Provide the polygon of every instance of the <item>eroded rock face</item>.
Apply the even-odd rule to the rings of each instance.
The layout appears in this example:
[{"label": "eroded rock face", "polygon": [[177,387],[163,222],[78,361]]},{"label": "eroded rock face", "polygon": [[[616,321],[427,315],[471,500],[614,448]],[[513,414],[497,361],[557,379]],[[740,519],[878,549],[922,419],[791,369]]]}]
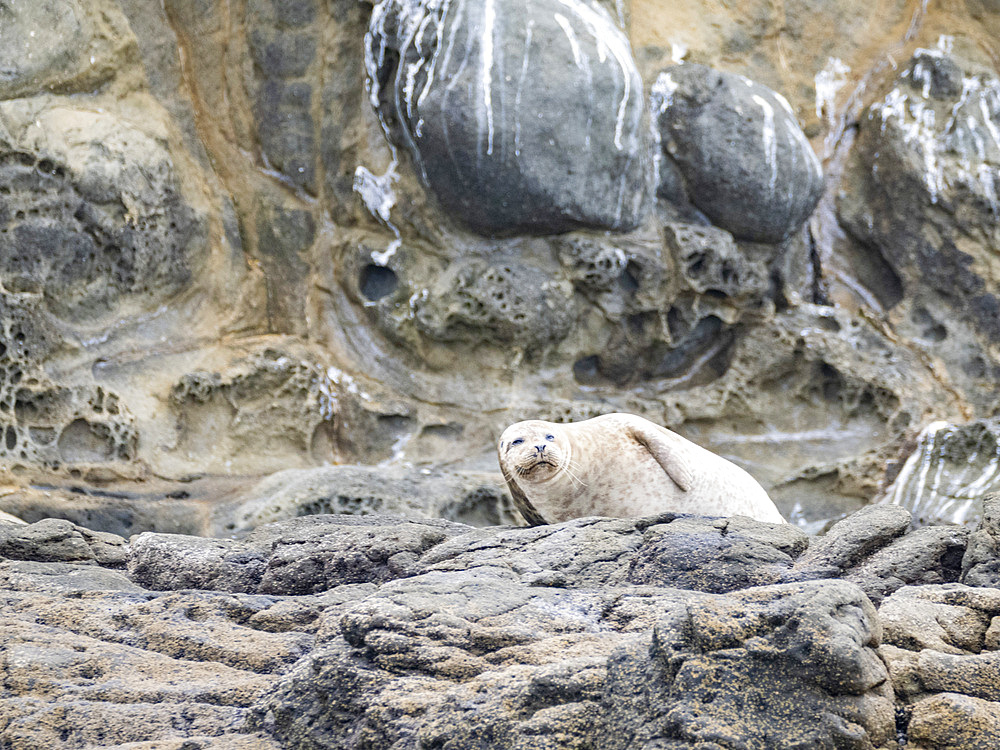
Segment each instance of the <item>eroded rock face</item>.
[{"label": "eroded rock face", "polygon": [[112,314],[125,315],[138,305],[156,307],[187,286],[208,253],[207,221],[184,196],[166,145],[164,129],[141,127],[107,113],[69,106],[52,98],[0,103],[0,186],[4,198],[0,212],[0,240],[6,248],[0,263],[0,275],[9,288],[40,293],[48,310],[63,320],[83,326]]},{"label": "eroded rock face", "polygon": [[638,225],[645,199],[644,158],[641,146],[642,84],[626,37],[601,5],[591,0],[547,0],[541,3],[504,0],[476,3],[405,2],[386,0],[375,5],[368,34],[366,60],[373,103],[390,139],[409,150],[416,166],[447,212],[484,234],[551,233],[581,227],[627,230]]},{"label": "eroded rock face", "polygon": [[1000,489],[1000,424],[994,419],[979,419],[963,425],[950,424],[943,421],[934,422],[923,429],[917,439],[917,445],[899,469],[899,473],[883,494],[879,501],[904,506],[912,512],[919,523],[928,524],[946,522],[961,524],[978,523],[982,516],[984,499]]},{"label": "eroded rock face", "polygon": [[659,195],[667,200],[692,203],[715,224],[739,238],[777,244],[800,227],[816,207],[823,187],[821,166],[786,100],[781,95],[745,77],[694,64],[685,64],[662,71],[652,88],[651,107],[661,150]]},{"label": "eroded rock face", "polygon": [[[95,2],[82,3],[78,0],[30,2],[15,0],[5,5],[4,20],[0,34],[0,99],[12,98],[44,89],[95,88],[112,77],[117,68],[128,63],[135,55],[135,40],[122,13],[115,3]],[[88,12],[95,6],[99,7],[99,13]]]},{"label": "eroded rock face", "polygon": [[[1000,156],[997,128],[1000,121],[1000,85],[994,72],[973,55],[961,54],[944,46],[918,50],[897,78],[891,91],[866,111],[849,163],[838,207],[841,221],[860,245],[855,251],[871,270],[869,283],[884,308],[893,310],[897,326],[916,343],[946,360],[951,377],[970,391],[974,403],[993,404],[996,364],[985,350],[1000,338],[997,295],[998,279],[989,259],[996,253],[995,221],[998,207],[996,177]],[[971,243],[963,238],[972,236],[979,238]]]}]

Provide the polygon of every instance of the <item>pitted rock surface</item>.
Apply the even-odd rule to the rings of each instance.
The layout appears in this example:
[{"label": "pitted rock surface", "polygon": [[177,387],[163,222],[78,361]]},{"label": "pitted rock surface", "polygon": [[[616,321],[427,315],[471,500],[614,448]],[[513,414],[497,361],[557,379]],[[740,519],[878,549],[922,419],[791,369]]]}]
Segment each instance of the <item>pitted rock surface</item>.
[{"label": "pitted rock surface", "polygon": [[[475,528],[442,520],[411,521],[385,516],[306,516],[260,527],[240,540],[143,533],[126,540],[54,520],[0,527],[1,662],[4,673],[0,741],[13,748],[148,747],[264,748],[390,747],[414,737],[424,744],[456,740],[462,747],[591,748],[611,749],[816,746],[894,749],[898,731],[920,748],[956,748],[934,724],[964,716],[988,738],[994,726],[1000,605],[996,589],[928,583],[958,571],[943,562],[941,549],[963,546],[965,537],[943,526],[909,530],[906,510],[882,506],[848,517],[824,536],[809,538],[793,526],[669,514],[643,519],[580,519],[552,526]],[[878,612],[864,591],[883,598]],[[957,726],[953,737],[971,736]]]}]

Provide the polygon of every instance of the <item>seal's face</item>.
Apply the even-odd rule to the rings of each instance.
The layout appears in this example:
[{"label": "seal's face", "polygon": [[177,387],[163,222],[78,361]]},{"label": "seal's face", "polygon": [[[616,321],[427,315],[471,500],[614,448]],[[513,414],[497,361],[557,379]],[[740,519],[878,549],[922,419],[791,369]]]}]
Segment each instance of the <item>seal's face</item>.
[{"label": "seal's face", "polygon": [[550,479],[562,470],[569,457],[568,445],[565,437],[555,425],[541,421],[528,421],[514,424],[506,429],[501,437],[498,447],[500,461],[513,477],[520,481],[538,482]]}]

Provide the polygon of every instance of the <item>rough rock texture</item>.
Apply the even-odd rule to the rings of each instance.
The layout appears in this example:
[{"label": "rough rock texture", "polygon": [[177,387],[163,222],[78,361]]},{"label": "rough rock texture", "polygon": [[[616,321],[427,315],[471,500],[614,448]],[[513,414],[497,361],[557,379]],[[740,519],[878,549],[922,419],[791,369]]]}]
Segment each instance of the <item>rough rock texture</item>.
[{"label": "rough rock texture", "polygon": [[[993,43],[1000,16],[986,3],[944,7],[887,0],[796,5],[626,2],[427,2],[111,0],[27,3],[6,3],[0,40],[0,458],[22,504],[53,487],[71,492],[62,516],[124,535],[142,530],[218,534],[243,522],[219,516],[213,502],[239,513],[241,487],[221,495],[186,486],[198,482],[252,483],[283,469],[386,462],[428,470],[493,471],[492,443],[505,425],[522,418],[573,419],[624,409],[667,425],[752,470],[793,520],[811,532],[868,502],[889,484],[922,428],[938,419],[955,424],[995,417],[995,198],[997,90]],[[687,194],[697,153],[713,179],[746,169],[737,193],[720,183]],[[958,521],[960,510],[941,498],[923,517]],[[153,508],[163,482],[191,495]],[[694,147],[723,127],[732,141],[713,151]],[[940,462],[942,487],[962,472]],[[820,157],[826,182],[819,184],[811,153]],[[662,184],[651,184],[657,154]]]},{"label": "rough rock texture", "polygon": [[970,534],[967,549],[962,561],[962,582],[972,586],[984,586],[1000,588],[1000,565],[997,561],[1000,556],[1000,496],[993,494],[984,499],[982,517],[977,528]]},{"label": "rough rock texture", "polygon": [[996,380],[996,364],[980,352],[1000,338],[998,322],[997,277],[990,258],[996,253],[995,223],[997,208],[996,168],[1000,161],[997,125],[1000,120],[1000,82],[989,61],[967,46],[942,39],[938,47],[917,49],[884,98],[873,103],[863,115],[846,176],[854,189],[840,193],[839,210],[844,227],[860,244],[859,251],[869,256],[870,285],[884,308],[893,310],[893,323],[914,342],[945,361],[950,377],[969,392],[973,402],[990,410],[996,403],[995,391],[986,384]]},{"label": "rough rock texture", "polygon": [[520,0],[445,3],[386,0],[375,4],[366,41],[366,61],[372,100],[388,136],[399,146],[407,148],[424,180],[449,214],[484,234],[553,233],[581,227],[627,230],[637,227],[646,202],[642,129],[643,85],[626,36],[601,4],[592,0],[524,2]]},{"label": "rough rock texture", "polygon": [[[736,6],[684,0],[666,9],[648,1],[432,2],[109,0],[27,3],[7,2],[0,40],[0,462],[13,472],[11,502],[40,520],[45,492],[67,498],[56,515],[122,535],[143,531],[219,534],[242,529],[240,494],[270,473],[338,464],[390,464],[419,471],[495,472],[492,444],[506,425],[525,418],[564,420],[628,410],[670,427],[752,470],[795,523],[812,532],[863,505],[885,488],[920,430],[932,421],[991,417],[996,356],[988,332],[993,287],[990,193],[995,76],[989,50],[997,16],[984,6],[941,9],[883,0],[775,8],[762,1]],[[667,183],[697,152],[712,164],[748,171],[739,191],[701,187],[693,204]],[[699,114],[680,86],[656,127],[669,79],[724,82]],[[818,181],[799,126],[823,164],[823,197],[812,212]],[[721,127],[734,139],[713,152],[694,147]],[[660,193],[651,174],[659,151]],[[954,134],[941,130],[956,110]]]},{"label": "rough rock texture", "polygon": [[910,510],[918,523],[927,524],[945,520],[957,523],[976,523],[981,519],[984,505],[991,494],[1000,490],[1000,423],[995,418],[975,420],[966,424],[956,425],[941,421],[930,424],[919,433],[916,447],[900,468],[898,475],[882,494],[880,501],[903,506]]},{"label": "rough rock texture", "polygon": [[779,94],[745,77],[695,64],[685,64],[662,71],[653,86],[651,104],[660,152],[658,194],[674,203],[691,203],[715,224],[741,239],[778,244],[799,228],[815,208],[823,189],[822,168],[787,101]]},{"label": "rough rock texture", "polygon": [[[15,749],[89,747],[326,748],[430,746],[555,748],[744,748],[748,747],[977,748],[996,732],[1000,591],[952,583],[926,585],[943,573],[934,526],[907,532],[905,509],[880,507],[847,518],[825,536],[809,538],[790,525],[667,515],[641,519],[582,519],[552,526],[474,528],[441,520],[411,521],[383,516],[319,515],[265,525],[240,541],[145,533],[129,541],[54,520],[0,528],[0,662],[3,684],[0,743]],[[885,553],[904,542],[910,551],[908,571],[884,564]],[[864,589],[887,595],[877,611]]]},{"label": "rough rock texture", "polygon": [[365,515],[382,514],[412,518],[441,518],[477,526],[490,526],[522,523],[502,483],[492,474],[436,472],[395,467],[390,469],[364,466],[337,466],[299,470],[288,470],[269,476],[232,504],[217,507],[214,531],[208,535],[235,535],[248,532],[263,524],[303,516],[334,513]]}]

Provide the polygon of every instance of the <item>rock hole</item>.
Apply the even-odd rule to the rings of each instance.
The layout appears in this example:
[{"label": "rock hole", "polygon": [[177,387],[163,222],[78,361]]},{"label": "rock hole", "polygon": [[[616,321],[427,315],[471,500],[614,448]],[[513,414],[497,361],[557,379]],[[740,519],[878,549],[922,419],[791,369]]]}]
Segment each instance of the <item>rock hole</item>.
[{"label": "rock hole", "polygon": [[17,445],[17,437],[16,432],[13,426],[8,426],[5,431],[4,443],[8,451],[12,451]]},{"label": "rock hole", "polygon": [[640,285],[638,280],[641,276],[641,270],[635,262],[630,260],[619,278],[619,282],[624,292],[628,294],[633,294],[638,291]]},{"label": "rock hole", "polygon": [[604,381],[600,371],[600,357],[597,355],[588,355],[576,361],[573,366],[573,374],[576,381],[582,385],[597,385]]},{"label": "rock hole", "polygon": [[58,439],[58,447],[61,458],[68,463],[104,462],[112,458],[115,454],[113,441],[106,428],[101,425],[94,425],[83,419],[76,419],[64,428]]},{"label": "rock hole", "polygon": [[394,271],[387,267],[374,264],[368,264],[360,272],[359,285],[362,295],[370,301],[376,301],[394,293],[398,287],[398,278]]}]

